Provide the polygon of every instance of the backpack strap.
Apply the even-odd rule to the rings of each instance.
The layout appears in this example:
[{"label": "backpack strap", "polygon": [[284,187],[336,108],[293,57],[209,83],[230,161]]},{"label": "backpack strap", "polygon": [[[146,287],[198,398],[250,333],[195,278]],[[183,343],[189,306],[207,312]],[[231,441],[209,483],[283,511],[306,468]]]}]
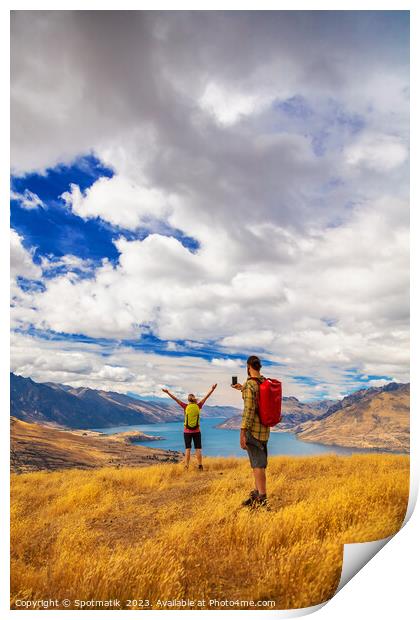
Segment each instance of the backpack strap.
[{"label": "backpack strap", "polygon": [[[259,378],[255,377],[248,377],[247,380],[255,380],[259,387],[267,378],[266,377],[262,377],[262,381],[260,382]],[[257,412],[259,412],[259,398],[260,394],[259,393],[259,388],[256,397],[256,404]]]}]

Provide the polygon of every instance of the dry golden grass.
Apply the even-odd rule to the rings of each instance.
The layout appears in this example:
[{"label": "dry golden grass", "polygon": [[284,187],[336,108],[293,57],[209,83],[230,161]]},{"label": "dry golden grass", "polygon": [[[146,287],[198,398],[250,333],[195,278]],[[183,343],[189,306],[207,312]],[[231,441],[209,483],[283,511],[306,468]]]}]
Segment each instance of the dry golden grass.
[{"label": "dry golden grass", "polygon": [[180,464],[155,465],[148,468],[100,469],[88,471],[74,470],[53,473],[39,472],[12,476],[11,531],[12,543],[12,607],[17,599],[120,599],[124,608],[128,599],[148,599],[152,608],[158,608],[158,600],[185,599],[274,600],[276,609],[304,607],[320,603],[333,595],[340,579],[343,543],[369,541],[385,537],[399,530],[405,515],[409,490],[409,460],[407,456],[375,455],[296,457],[272,457],[269,464],[268,479],[272,511],[252,511],[238,507],[251,487],[251,473],[246,459],[207,458],[204,472],[184,471]]}]

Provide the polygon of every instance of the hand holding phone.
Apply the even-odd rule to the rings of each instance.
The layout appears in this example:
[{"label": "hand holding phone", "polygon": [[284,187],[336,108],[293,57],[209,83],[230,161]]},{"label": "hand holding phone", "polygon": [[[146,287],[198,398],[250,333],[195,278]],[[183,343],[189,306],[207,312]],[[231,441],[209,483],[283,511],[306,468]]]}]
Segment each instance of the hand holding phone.
[{"label": "hand holding phone", "polygon": [[238,390],[242,390],[242,385],[238,383],[238,379],[237,376],[232,376],[232,380],[231,387]]}]

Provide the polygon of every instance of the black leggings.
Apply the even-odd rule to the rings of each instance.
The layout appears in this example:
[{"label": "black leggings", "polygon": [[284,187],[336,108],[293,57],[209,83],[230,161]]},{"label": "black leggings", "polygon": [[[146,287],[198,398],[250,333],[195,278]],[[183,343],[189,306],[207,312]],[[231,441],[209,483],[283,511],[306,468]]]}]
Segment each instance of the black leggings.
[{"label": "black leggings", "polygon": [[185,448],[187,449],[191,449],[192,441],[194,442],[194,447],[197,451],[197,449],[201,449],[202,445],[201,444],[201,433],[199,430],[198,432],[190,433],[185,433],[184,431],[184,436]]}]

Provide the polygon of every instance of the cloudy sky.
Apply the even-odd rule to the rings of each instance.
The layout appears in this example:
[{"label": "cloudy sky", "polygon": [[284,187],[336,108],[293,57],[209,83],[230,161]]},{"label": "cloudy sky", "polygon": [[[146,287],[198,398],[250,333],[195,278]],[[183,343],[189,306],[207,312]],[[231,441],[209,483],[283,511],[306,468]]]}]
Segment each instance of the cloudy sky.
[{"label": "cloudy sky", "polygon": [[262,357],[265,375],[283,379],[286,394],[308,399],[339,396],[359,388],[395,380],[408,382],[409,70],[409,13],[394,11],[113,12],[15,11],[12,15],[12,179],[11,186],[12,370],[39,381],[55,381],[153,396],[165,386],[182,395],[188,390],[202,394],[212,382],[220,383],[212,404],[239,404],[237,393],[229,388],[231,374],[244,375],[244,360],[254,352]]}]

